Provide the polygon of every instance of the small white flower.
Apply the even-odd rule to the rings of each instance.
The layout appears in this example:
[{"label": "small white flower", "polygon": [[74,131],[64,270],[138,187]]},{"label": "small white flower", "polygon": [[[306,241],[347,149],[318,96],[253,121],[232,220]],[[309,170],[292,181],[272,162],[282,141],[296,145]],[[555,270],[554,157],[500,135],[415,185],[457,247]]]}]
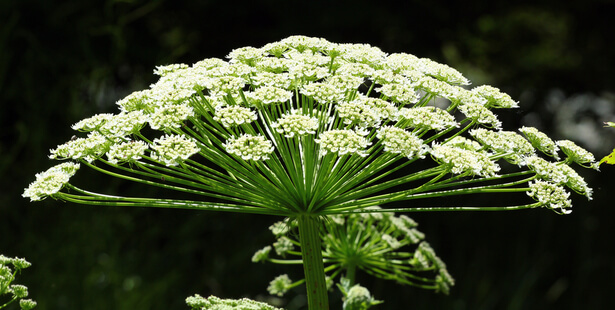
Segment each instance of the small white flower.
[{"label": "small white flower", "polygon": [[265,246],[265,247],[261,249],[256,252],[255,253],[252,258],[252,262],[259,262],[268,260],[269,256],[269,252],[270,253],[272,249],[271,246]]},{"label": "small white flower", "polygon": [[101,114],[97,114],[91,117],[82,120],[73,125],[72,124],[72,129],[80,131],[87,132],[98,130],[104,123],[113,118],[114,114],[110,113],[105,113]]},{"label": "small white flower", "polygon": [[154,112],[150,117],[149,122],[151,128],[156,130],[161,129],[179,128],[188,117],[194,116],[194,112],[192,107],[186,104],[168,104],[161,107],[156,108]]},{"label": "small white flower", "polygon": [[560,159],[557,153],[559,149],[555,142],[542,132],[533,127],[528,127],[524,126],[518,130],[522,132],[535,148],[546,154],[555,158],[556,159]]},{"label": "small white flower", "polygon": [[571,213],[572,204],[569,198],[570,194],[562,187],[552,183],[538,180],[529,183],[530,189],[526,194],[539,202],[544,206],[555,211],[556,212],[562,214],[567,214]]},{"label": "small white flower", "polygon": [[262,136],[253,136],[248,134],[244,134],[239,137],[233,137],[223,144],[227,152],[238,156],[245,160],[264,160],[269,159],[269,155],[274,151],[271,141],[266,140],[266,138]]},{"label": "small white flower", "polygon": [[157,66],[155,70],[154,69],[154,74],[158,75],[159,76],[164,76],[168,74],[169,73],[188,68],[189,66],[185,64],[172,64],[168,65],[162,66]]},{"label": "small white flower", "polygon": [[400,124],[407,127],[440,131],[452,127],[459,127],[453,116],[444,110],[436,107],[417,107],[415,108],[402,108],[399,113],[400,118]]},{"label": "small white flower", "polygon": [[376,137],[381,140],[384,147],[384,151],[399,154],[406,157],[411,158],[417,157],[424,158],[424,154],[428,151],[428,147],[423,144],[423,140],[415,136],[415,135],[400,128],[389,126],[383,126],[378,132]]},{"label": "small white flower", "polygon": [[595,158],[594,155],[585,149],[577,145],[573,142],[569,140],[560,140],[556,142],[556,143],[562,151],[568,158],[574,162],[581,164],[591,164],[595,162]]},{"label": "small white flower", "polygon": [[313,83],[304,85],[300,91],[300,93],[306,96],[311,97],[316,101],[322,104],[332,103],[341,101],[344,97],[344,91],[332,85],[325,83]]},{"label": "small white flower", "polygon": [[364,83],[364,79],[360,77],[351,75],[336,75],[328,78],[326,83],[341,91],[342,92],[355,91]]},{"label": "small white flower", "polygon": [[250,100],[259,102],[265,105],[272,104],[282,103],[291,100],[293,96],[292,92],[281,88],[270,86],[263,86],[258,88],[257,88],[252,92],[245,93],[245,96]]},{"label": "small white flower", "polygon": [[273,280],[270,283],[267,289],[270,294],[273,295],[282,296],[290,289],[292,285],[292,281],[291,280],[286,273],[277,277]]},{"label": "small white flower", "polygon": [[497,129],[501,129],[501,122],[498,120],[496,115],[491,111],[481,104],[473,103],[466,103],[458,106],[459,111],[464,114],[467,118],[471,119],[477,123],[489,125],[492,128]]},{"label": "small white flower", "polygon": [[141,141],[130,141],[119,144],[112,145],[106,155],[107,155],[109,162],[113,164],[116,164],[124,162],[133,162],[141,159],[148,147],[145,142]]},{"label": "small white flower", "polygon": [[299,110],[291,110],[291,112],[283,115],[277,120],[271,124],[271,127],[275,129],[279,133],[283,134],[286,138],[292,138],[295,136],[302,136],[308,134],[315,134],[316,130],[318,129],[319,125],[318,119],[316,117],[312,117],[305,115],[300,114]]},{"label": "small white flower", "polygon": [[452,173],[457,174],[469,173],[473,175],[478,175],[486,177],[493,177],[501,169],[496,163],[492,162],[486,154],[479,152],[472,151],[459,148],[442,145],[434,145],[431,149],[430,153],[439,163],[446,165],[450,169]]},{"label": "small white flower", "polygon": [[422,90],[433,95],[451,100],[457,98],[457,94],[460,88],[449,84],[445,82],[429,76],[424,76],[417,81],[417,87]]},{"label": "small white flower", "polygon": [[246,80],[242,78],[234,76],[222,76],[220,77],[213,77],[208,79],[204,81],[205,85],[204,86],[210,91],[210,95],[217,96],[224,96],[230,94],[234,94],[243,89],[246,83]]},{"label": "small white flower", "polygon": [[250,123],[256,120],[257,118],[256,112],[255,112],[248,108],[239,106],[228,106],[220,108],[215,110],[214,120],[220,122],[224,127],[228,128]]},{"label": "small white flower", "polygon": [[571,189],[581,194],[585,195],[588,199],[592,199],[592,189],[588,187],[588,186],[584,179],[573,169],[564,163],[562,162],[556,163],[550,162],[536,156],[532,156],[524,159],[525,162],[530,169],[535,172],[538,177],[544,180],[549,181],[558,185],[565,185]]},{"label": "small white flower", "polygon": [[50,150],[49,158],[54,159],[72,159],[76,160],[83,159],[89,162],[91,162],[104,154],[113,143],[108,139],[99,133],[97,132],[92,132],[85,138],[75,138],[59,146],[55,149]]},{"label": "small white flower", "polygon": [[137,111],[127,112],[122,112],[109,119],[100,127],[99,132],[104,135],[114,138],[120,138],[138,132],[145,124],[148,120],[148,116],[146,116],[142,111],[138,110]]},{"label": "small white flower", "polygon": [[356,63],[360,63],[367,64],[375,68],[380,67],[383,65],[386,59],[386,53],[382,52],[379,48],[372,46],[368,44],[338,44],[337,48],[341,53],[340,58],[349,62]]},{"label": "small white flower", "polygon": [[41,173],[36,174],[36,180],[27,187],[22,195],[23,197],[27,197],[31,199],[31,201],[37,201],[42,200],[49,196],[52,196],[60,191],[81,166],[77,163],[67,162],[52,167]]},{"label": "small white flower", "polygon": [[331,131],[326,131],[320,134],[319,138],[314,141],[320,145],[320,154],[325,155],[330,152],[332,153],[336,153],[341,156],[342,155],[350,154],[354,153],[361,156],[367,156],[366,148],[372,143],[352,130],[329,130]]},{"label": "small white flower", "polygon": [[374,127],[378,127],[382,120],[386,119],[397,120],[397,108],[391,103],[381,99],[361,96],[350,102],[342,102],[335,106],[338,114],[344,121],[346,125],[355,124],[363,128]]},{"label": "small white flower", "polygon": [[470,83],[468,79],[464,77],[461,73],[447,65],[436,62],[428,58],[421,58],[417,67],[418,70],[423,72],[426,75],[428,75],[445,82],[456,85],[469,85]]},{"label": "small white flower", "polygon": [[480,95],[489,101],[485,105],[489,108],[518,108],[518,103],[513,100],[508,94],[500,92],[498,88],[486,85],[473,88],[472,91]]},{"label": "small white flower", "polygon": [[452,139],[443,144],[443,145],[451,147],[455,147],[467,150],[475,151],[479,151],[482,149],[482,145],[479,143],[473,140],[471,140],[461,136],[457,136]]},{"label": "small white flower", "polygon": [[482,128],[470,130],[470,133],[474,138],[500,155],[504,155],[504,158],[514,164],[521,164],[524,156],[531,156],[535,154],[534,149],[530,142],[529,142],[520,135],[511,131],[493,131]]},{"label": "small white flower", "polygon": [[157,104],[154,99],[151,98],[152,92],[151,88],[139,91],[135,91],[124,98],[116,102],[122,112],[129,112],[141,110],[146,111],[154,110],[153,109]]},{"label": "small white flower", "polygon": [[375,89],[377,91],[394,102],[404,104],[413,104],[419,101],[419,96],[415,90],[414,85],[406,83],[391,83],[389,84],[385,84],[382,86]]},{"label": "small white flower", "polygon": [[192,140],[179,135],[166,135],[160,138],[154,139],[153,144],[150,146],[153,151],[151,154],[152,159],[163,162],[167,166],[177,166],[182,161],[187,159],[200,151],[200,150],[195,141]]},{"label": "small white flower", "polygon": [[294,249],[294,245],[291,240],[287,237],[285,236],[281,236],[283,237],[278,238],[276,242],[273,243],[274,248],[277,254],[281,256],[284,256],[288,251],[292,251]]},{"label": "small white flower", "polygon": [[281,73],[263,72],[259,72],[251,78],[253,85],[258,86],[268,86],[280,88],[285,89],[289,89],[291,85],[292,81],[291,76],[287,73]]},{"label": "small white flower", "polygon": [[265,56],[265,52],[261,49],[252,47],[243,47],[232,50],[227,57],[230,63],[236,63],[241,62],[249,65],[253,64],[258,61]]},{"label": "small white flower", "polygon": [[357,77],[362,78],[370,76],[376,71],[373,68],[366,64],[358,63],[343,63],[336,71],[336,76],[340,75],[343,76],[348,75]]}]

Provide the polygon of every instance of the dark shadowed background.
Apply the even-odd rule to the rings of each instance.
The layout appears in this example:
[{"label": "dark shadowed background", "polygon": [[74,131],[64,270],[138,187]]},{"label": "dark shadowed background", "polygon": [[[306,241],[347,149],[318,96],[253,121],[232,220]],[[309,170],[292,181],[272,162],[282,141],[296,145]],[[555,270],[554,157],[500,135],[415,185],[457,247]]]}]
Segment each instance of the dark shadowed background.
[{"label": "dark shadowed background", "polygon": [[[602,121],[615,121],[615,54],[612,16],[615,11],[614,0],[560,1],[396,1],[232,1],[108,0],[95,1],[3,0],[0,6],[0,254],[25,257],[34,264],[17,278],[19,283],[27,285],[41,309],[186,309],[184,298],[196,293],[206,296],[265,298],[267,282],[282,272],[299,277],[302,270],[250,263],[251,253],[272,241],[266,228],[278,218],[205,212],[91,207],[48,200],[33,204],[20,196],[35,174],[55,164],[47,159],[48,151],[73,136],[70,125],[95,113],[117,112],[115,102],[135,90],[143,89],[156,80],[152,72],[154,66],[180,62],[190,64],[207,57],[225,57],[232,48],[263,45],[296,34],[322,37],[337,43],[370,43],[389,53],[404,52],[446,63],[464,73],[476,85],[495,85],[519,101],[522,108],[499,115],[508,131],[523,125],[534,126],[558,139],[569,138],[602,157],[615,147],[615,129],[602,127]],[[561,217],[545,209],[504,213],[443,213],[411,214],[458,282],[448,297],[359,276],[358,280],[386,302],[377,309],[607,309],[612,302],[615,256],[613,215],[614,166],[602,166],[602,172],[581,171],[595,191],[592,202],[575,195],[573,214]],[[144,191],[119,181],[102,183],[94,175],[80,174],[81,182],[109,191]],[[284,300],[289,309],[302,302],[299,289]],[[509,199],[499,195],[488,199]]]}]

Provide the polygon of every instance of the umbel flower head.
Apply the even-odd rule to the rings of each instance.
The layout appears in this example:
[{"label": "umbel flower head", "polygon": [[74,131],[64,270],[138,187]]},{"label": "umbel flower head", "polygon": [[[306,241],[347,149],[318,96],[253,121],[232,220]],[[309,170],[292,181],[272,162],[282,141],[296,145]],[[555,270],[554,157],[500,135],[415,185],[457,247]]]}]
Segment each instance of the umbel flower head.
[{"label": "umbel flower head", "polygon": [[[418,224],[406,215],[396,216],[391,213],[359,213],[346,216],[336,215],[329,217],[320,233],[322,240],[322,255],[328,280],[332,282],[339,281],[338,285],[344,285],[345,281],[354,281],[358,269],[372,276],[400,283],[447,294],[454,281],[447,271],[445,264],[425,240],[424,234],[417,229]],[[274,224],[269,228],[277,239],[273,244],[257,251],[252,258],[252,262],[269,262],[281,264],[301,264],[300,242],[295,237],[296,222],[288,219]],[[268,290],[273,295],[283,296],[290,288],[302,284],[304,280],[294,282],[285,274],[272,280]],[[368,210],[381,210],[378,206]],[[277,257],[271,252],[272,245]]]},{"label": "umbel flower head", "polygon": [[[211,58],[192,64],[173,64],[157,67],[154,72],[160,78],[147,89],[136,91],[117,102],[120,112],[95,115],[78,122],[72,128],[84,134],[51,150],[50,158],[67,162],[40,174],[22,195],[33,200],[52,198],[70,202],[95,205],[176,208],[236,212],[297,217],[300,233],[314,237],[321,217],[337,214],[364,212],[405,212],[455,210],[513,210],[543,207],[564,214],[569,213],[568,189],[591,198],[591,189],[572,167],[598,167],[590,153],[568,140],[553,143],[536,129],[504,130],[495,112],[499,109],[516,108],[517,102],[497,88],[486,85],[469,87],[470,81],[458,71],[446,65],[405,53],[388,54],[368,44],[338,44],[319,38],[292,36],[260,47],[245,47],[231,51],[226,60]],[[146,197],[127,197],[80,188],[69,179],[79,167],[92,169],[104,175],[159,188],[156,192],[179,191],[182,198]],[[485,205],[434,205],[426,198],[459,195],[498,193],[520,193],[519,200],[485,200]],[[323,303],[322,295],[310,295],[317,290],[307,290],[310,308]],[[304,257],[304,265],[323,264],[320,256]],[[317,287],[324,287],[324,274],[315,271],[310,277],[319,278]],[[506,170],[499,167],[502,162],[511,163]],[[383,206],[382,210],[365,209],[375,205]],[[309,246],[319,247],[319,240]],[[405,207],[391,208],[394,203]]]},{"label": "umbel flower head", "polygon": [[[517,102],[498,89],[487,85],[466,88],[470,83],[461,73],[446,65],[404,53],[389,54],[367,44],[338,44],[317,38],[293,36],[258,48],[249,47],[233,50],[226,60],[210,58],[191,65],[175,64],[157,67],[155,72],[161,78],[148,89],[137,91],[118,101],[119,113],[98,114],[75,123],[73,129],[87,133],[87,137],[76,138],[51,150],[50,158],[88,166],[100,172],[132,181],[193,194],[190,199],[153,203],[150,197],[117,197],[84,190],[70,183],[66,174],[53,170],[37,175],[37,181],[24,191],[24,196],[36,200],[52,197],[85,204],[122,205],[188,208],[288,215],[303,211],[313,214],[333,214],[359,210],[371,205],[443,195],[485,193],[493,189],[534,192],[534,179],[544,179],[545,175],[536,165],[526,165],[538,150],[557,161],[562,150],[567,160],[553,163],[560,168],[573,163],[588,167],[596,167],[593,155],[569,140],[554,142],[535,128],[523,127],[518,132],[502,130],[494,109],[518,107]],[[576,174],[564,173],[569,179],[555,181],[588,196],[590,192]],[[521,172],[501,173],[498,161],[503,159],[519,166]],[[529,204],[501,207],[511,209],[553,206],[541,199]],[[416,161],[429,162],[422,171],[412,171],[409,164]],[[480,143],[480,148],[468,149],[457,143],[459,138],[467,139],[466,145]],[[433,105],[437,97],[449,101],[449,106]],[[492,185],[494,177],[503,180],[503,184]],[[399,211],[420,210],[414,205]],[[215,198],[216,203],[210,203],[208,197]],[[407,167],[412,173],[401,173]]]},{"label": "umbel flower head", "polygon": [[[70,160],[63,165],[86,165],[100,172],[133,181],[192,194],[189,200],[167,200],[163,203],[153,203],[150,197],[128,198],[105,195],[81,189],[68,182],[71,174],[55,168],[37,175],[37,180],[26,189],[24,196],[36,200],[52,197],[82,203],[207,209],[285,215],[306,212],[313,214],[333,214],[360,210],[370,205],[442,195],[484,193],[493,190],[525,191],[536,199],[534,179],[546,179],[589,196],[591,192],[577,174],[566,166],[572,163],[597,168],[592,154],[568,140],[554,142],[535,128],[523,127],[518,132],[502,130],[494,109],[518,107],[517,102],[497,88],[485,85],[467,89],[469,81],[452,67],[404,53],[389,54],[366,44],[338,44],[317,38],[294,36],[259,48],[247,47],[231,51],[228,61],[208,58],[193,65],[177,64],[156,67],[155,73],[161,78],[149,88],[133,93],[118,102],[120,112],[99,114],[75,123],[73,129],[87,133],[87,137],[73,139],[51,150],[51,159]],[[539,164],[533,159],[539,151],[557,160],[560,149],[565,154],[566,161]],[[519,166],[521,172],[502,173],[498,161],[503,159]],[[549,180],[541,167],[547,165],[563,171],[556,180]],[[400,173],[414,161],[429,161],[424,170]],[[501,208],[552,207],[543,197],[530,204]],[[432,104],[437,97],[450,101],[449,107]],[[503,184],[489,185],[494,178],[503,179]],[[481,147],[469,149],[463,146],[478,143]],[[419,210],[418,204],[402,211]],[[452,143],[462,138],[466,144]],[[215,198],[216,203],[210,203],[208,197]]]}]

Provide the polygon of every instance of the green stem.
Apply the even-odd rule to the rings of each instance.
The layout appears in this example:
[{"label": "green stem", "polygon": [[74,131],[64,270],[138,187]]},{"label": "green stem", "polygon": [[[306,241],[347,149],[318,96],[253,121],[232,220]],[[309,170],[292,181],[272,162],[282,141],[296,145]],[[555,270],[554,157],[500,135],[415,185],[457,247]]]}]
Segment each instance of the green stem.
[{"label": "green stem", "polygon": [[307,290],[308,306],[309,310],[329,310],[327,291],[322,254],[320,231],[321,222],[317,215],[307,214],[302,214],[297,217],[304,269]]}]

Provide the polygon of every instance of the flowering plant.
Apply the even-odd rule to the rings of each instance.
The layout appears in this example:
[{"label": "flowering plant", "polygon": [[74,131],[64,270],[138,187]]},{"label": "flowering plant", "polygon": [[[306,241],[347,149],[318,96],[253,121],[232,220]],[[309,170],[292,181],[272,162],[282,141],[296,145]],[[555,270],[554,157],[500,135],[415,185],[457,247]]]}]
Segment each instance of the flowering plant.
[{"label": "flowering plant", "polygon": [[[232,50],[227,61],[207,58],[192,65],[177,64],[158,67],[154,72],[161,78],[149,88],[135,92],[117,102],[120,112],[116,114],[99,114],[76,123],[73,128],[88,135],[73,139],[51,150],[51,159],[68,160],[39,174],[22,195],[35,201],[48,197],[75,203],[95,205],[177,208],[265,214],[295,218],[298,226],[310,309],[327,309],[325,277],[321,252],[321,218],[332,215],[368,212],[404,212],[462,210],[513,210],[544,207],[561,214],[570,213],[571,205],[567,188],[591,198],[591,190],[570,165],[576,163],[585,167],[596,167],[593,155],[569,141],[555,142],[534,128],[524,127],[519,132],[504,131],[493,110],[517,107],[517,103],[506,94],[491,86],[463,87],[471,83],[457,71],[446,65],[404,53],[387,54],[367,44],[336,44],[317,38],[294,36],[258,48],[248,47]],[[183,193],[182,198],[126,197],[87,190],[72,183],[69,179],[83,166],[112,177]],[[519,205],[473,206],[436,206],[418,202],[433,197],[503,192],[525,192],[533,201]],[[509,162],[516,168],[509,172],[501,172],[501,161]],[[403,207],[389,207],[398,202],[407,202]],[[382,210],[367,209],[375,205],[383,206]],[[560,149],[566,157],[559,161]]]},{"label": "flowering plant", "polygon": [[29,293],[26,286],[18,284],[12,284],[17,274],[22,270],[32,266],[29,262],[22,258],[14,257],[16,258],[10,258],[0,254],[0,297],[5,299],[6,295],[10,296],[7,301],[2,304],[0,300],[0,309],[3,309],[15,301],[19,301],[20,309],[25,310],[33,309],[38,304],[31,299],[26,299]]}]

